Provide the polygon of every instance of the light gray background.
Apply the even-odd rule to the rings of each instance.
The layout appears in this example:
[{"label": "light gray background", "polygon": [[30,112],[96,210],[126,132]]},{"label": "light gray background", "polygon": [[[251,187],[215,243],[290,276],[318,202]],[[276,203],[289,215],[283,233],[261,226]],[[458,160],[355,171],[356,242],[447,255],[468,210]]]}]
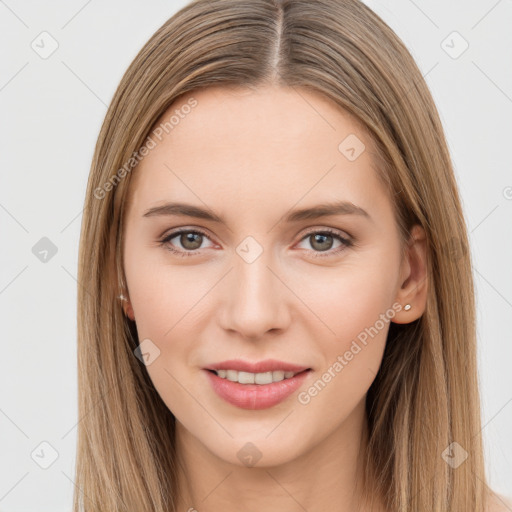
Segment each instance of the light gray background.
[{"label": "light gray background", "polygon": [[[0,65],[1,159],[0,217],[3,246],[0,269],[0,309],[2,316],[2,351],[0,381],[0,512],[71,511],[77,418],[76,325],[77,256],[82,206],[95,141],[108,104],[125,70],[147,39],[186,2],[154,0],[144,2],[112,0],[66,1],[0,0],[0,43],[3,49]],[[469,229],[477,291],[479,354],[485,448],[491,483],[498,492],[512,496],[512,342],[509,325],[512,318],[512,177],[511,164],[512,102],[512,0],[434,1],[389,0],[366,2],[398,33],[413,54],[428,83],[440,111],[455,166]],[[44,60],[30,45],[45,30],[59,43],[56,51]],[[45,236],[57,247],[57,254],[42,263],[31,250]],[[47,470],[36,463],[51,462],[52,450],[41,442],[48,442],[59,456]],[[456,30],[470,47],[457,58],[453,58],[463,47],[463,40],[451,35]]]}]

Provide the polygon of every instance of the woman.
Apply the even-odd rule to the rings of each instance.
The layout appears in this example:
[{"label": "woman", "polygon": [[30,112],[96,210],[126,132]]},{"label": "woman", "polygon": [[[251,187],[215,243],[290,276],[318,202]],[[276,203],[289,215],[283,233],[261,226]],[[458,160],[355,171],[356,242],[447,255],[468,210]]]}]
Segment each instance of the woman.
[{"label": "woman", "polygon": [[437,511],[505,511],[506,503],[487,486],[484,468],[475,349],[475,308],[467,232],[441,123],[424,79],[403,43],[378,16],[359,1],[195,0],[169,19],[145,45],[125,74],[108,110],[97,144],[89,180],[80,242],[78,340],[80,413],[75,510],[198,511],[236,510]]}]

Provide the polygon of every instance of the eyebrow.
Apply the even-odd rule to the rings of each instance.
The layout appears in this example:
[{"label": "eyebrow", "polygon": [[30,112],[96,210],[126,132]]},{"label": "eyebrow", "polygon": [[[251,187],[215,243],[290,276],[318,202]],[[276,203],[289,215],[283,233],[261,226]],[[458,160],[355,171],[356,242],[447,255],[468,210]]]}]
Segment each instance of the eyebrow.
[{"label": "eyebrow", "polygon": [[[373,220],[367,211],[349,201],[336,201],[324,203],[311,207],[293,210],[286,215],[283,220],[289,223],[336,215],[356,215],[364,217],[373,222]],[[185,203],[177,202],[167,202],[165,204],[153,207],[147,210],[142,217],[179,215],[202,219],[220,223],[226,224],[225,219],[208,208],[204,208]]]}]

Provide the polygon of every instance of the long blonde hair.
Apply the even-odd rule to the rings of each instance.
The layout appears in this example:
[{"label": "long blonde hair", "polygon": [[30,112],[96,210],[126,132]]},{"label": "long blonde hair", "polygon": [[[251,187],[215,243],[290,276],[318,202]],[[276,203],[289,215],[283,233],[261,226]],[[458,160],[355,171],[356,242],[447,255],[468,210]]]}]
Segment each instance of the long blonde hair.
[{"label": "long blonde hair", "polygon": [[[428,296],[425,314],[410,324],[391,324],[381,368],[367,395],[369,443],[366,455],[366,473],[373,476],[390,512],[483,512],[489,492],[484,472],[476,356],[475,309],[469,245],[465,222],[443,129],[430,92],[414,60],[400,39],[375,13],[358,0],[194,0],[165,22],[144,46],[125,73],[109,107],[96,146],[87,187],[80,242],[78,277],[78,344],[79,414],[74,511],[175,511],[178,497],[174,418],[157,393],[143,365],[133,354],[139,343],[135,326],[123,313],[118,296],[124,284],[122,256],[123,211],[132,172],[152,128],[169,106],[184,93],[215,85],[254,87],[267,84],[309,89],[328,97],[359,120],[376,145],[381,173],[393,196],[397,223],[404,243],[413,224],[420,224],[426,232],[428,247]],[[469,454],[467,460],[455,469],[441,455],[453,441]]]}]

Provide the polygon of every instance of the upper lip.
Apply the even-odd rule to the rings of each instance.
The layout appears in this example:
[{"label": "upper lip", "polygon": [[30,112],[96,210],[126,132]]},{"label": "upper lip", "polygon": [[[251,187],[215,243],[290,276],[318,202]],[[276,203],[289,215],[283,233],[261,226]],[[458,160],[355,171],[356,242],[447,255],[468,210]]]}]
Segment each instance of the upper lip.
[{"label": "upper lip", "polygon": [[308,367],[290,363],[273,359],[269,359],[256,362],[252,362],[239,359],[229,360],[213,364],[205,368],[208,370],[234,370],[252,373],[263,373],[271,371],[276,371],[280,370],[285,371],[291,371],[295,373],[299,373],[310,368]]}]

